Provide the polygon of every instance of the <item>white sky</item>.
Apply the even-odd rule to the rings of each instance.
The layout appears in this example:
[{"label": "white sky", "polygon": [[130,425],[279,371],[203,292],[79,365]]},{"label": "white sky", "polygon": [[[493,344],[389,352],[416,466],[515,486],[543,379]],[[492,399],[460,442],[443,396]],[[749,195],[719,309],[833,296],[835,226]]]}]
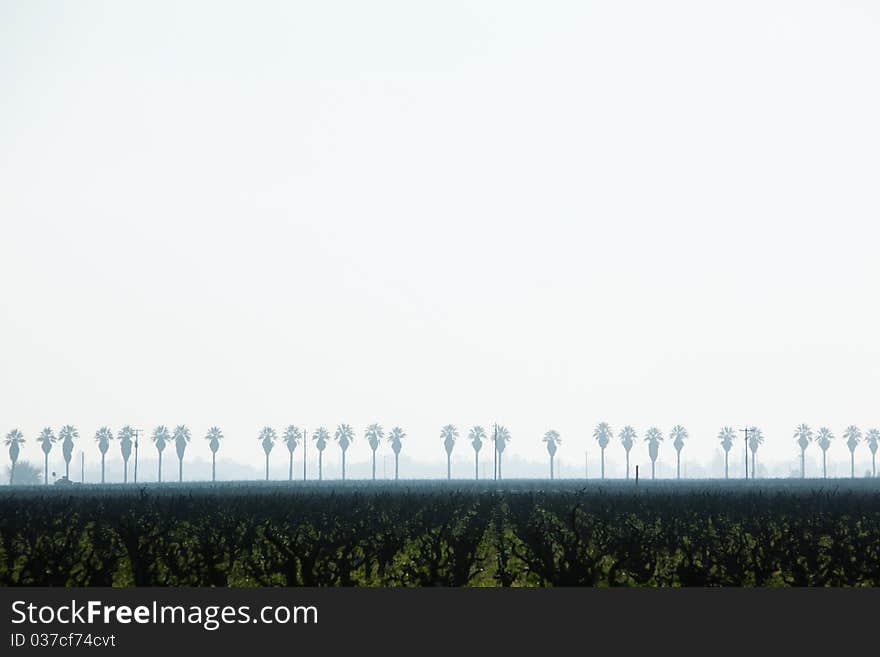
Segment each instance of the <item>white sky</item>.
[{"label": "white sky", "polygon": [[[362,431],[368,423],[399,424],[408,432],[407,455],[446,470],[440,426],[505,423],[513,434],[510,457],[545,463],[542,432],[555,427],[564,437],[558,458],[581,464],[595,423],[689,428],[688,462],[713,462],[721,425],[759,424],[768,440],[758,458],[795,468],[794,427],[800,422],[831,427],[839,438],[828,456],[849,463],[840,435],[847,424],[880,425],[880,307],[878,303],[880,215],[880,7],[874,2],[442,2],[66,3],[1,0],[0,10],[0,432],[19,426],[29,440],[22,458],[40,460],[35,438],[41,426],[74,423],[89,440],[99,426],[189,424],[198,438],[214,423],[226,431],[225,458],[261,463],[260,426],[353,424],[359,434],[349,458],[368,458]],[[468,476],[471,452],[461,443],[461,476]],[[620,464],[622,449],[615,443],[607,458]],[[647,451],[641,441],[633,455],[644,464]],[[209,456],[201,439],[192,454]],[[668,444],[660,460],[675,463]]]}]

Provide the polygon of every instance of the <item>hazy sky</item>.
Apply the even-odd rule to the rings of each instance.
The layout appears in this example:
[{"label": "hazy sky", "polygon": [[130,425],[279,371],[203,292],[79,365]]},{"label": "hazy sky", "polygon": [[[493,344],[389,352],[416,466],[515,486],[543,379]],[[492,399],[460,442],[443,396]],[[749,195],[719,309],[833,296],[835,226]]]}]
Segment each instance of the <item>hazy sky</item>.
[{"label": "hazy sky", "polygon": [[[595,423],[689,428],[688,460],[707,463],[715,457],[720,426],[760,425],[767,439],[758,456],[794,469],[797,451],[791,433],[799,422],[830,426],[838,438],[829,456],[849,461],[840,435],[847,424],[880,425],[880,258],[880,85],[880,9],[875,2],[510,2],[72,2],[0,1],[0,433],[19,426],[29,440],[22,458],[40,460],[36,437],[41,426],[74,423],[89,442],[98,426],[190,424],[197,439],[192,454],[207,457],[204,431],[216,423],[226,432],[225,457],[260,463],[260,426],[353,424],[358,433],[350,458],[367,459],[363,428],[373,420],[408,431],[407,455],[445,469],[440,426],[504,423],[511,429],[510,457],[544,462],[541,434],[552,427],[562,433],[561,459],[581,463]],[[470,451],[462,439],[460,475],[469,476]],[[617,443],[608,449],[610,462],[622,462]],[[648,463],[641,440],[633,459]],[[667,442],[660,460],[675,461]]]}]

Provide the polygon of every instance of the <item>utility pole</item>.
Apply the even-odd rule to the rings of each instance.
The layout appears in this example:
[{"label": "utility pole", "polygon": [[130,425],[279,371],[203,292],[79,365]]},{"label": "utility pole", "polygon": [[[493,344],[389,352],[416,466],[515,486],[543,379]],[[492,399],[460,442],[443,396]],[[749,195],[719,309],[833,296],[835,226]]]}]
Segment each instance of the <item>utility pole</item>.
[{"label": "utility pole", "polygon": [[81,451],[81,483],[84,483],[84,451]]},{"label": "utility pole", "polygon": [[749,432],[753,429],[749,427],[738,430],[743,432],[745,437],[744,440],[744,452],[745,474],[745,479],[748,480],[748,440]]},{"label": "utility pole", "polygon": [[585,479],[588,479],[588,452],[589,451],[585,450]]},{"label": "utility pole", "polygon": [[134,451],[135,455],[134,462],[134,483],[137,483],[138,463],[138,459],[139,437],[143,430],[141,429],[133,429],[132,433],[134,436]]},{"label": "utility pole", "polygon": [[307,429],[304,428],[303,433],[303,481],[306,481],[306,452],[307,438],[308,432],[307,434]]}]

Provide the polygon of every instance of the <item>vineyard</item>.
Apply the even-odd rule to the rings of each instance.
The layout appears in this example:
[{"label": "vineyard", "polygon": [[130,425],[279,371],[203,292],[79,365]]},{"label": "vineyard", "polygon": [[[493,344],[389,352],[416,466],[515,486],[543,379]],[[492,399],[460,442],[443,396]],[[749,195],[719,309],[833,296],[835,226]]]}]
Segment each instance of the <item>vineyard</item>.
[{"label": "vineyard", "polygon": [[880,490],[874,480],[823,483],[807,481],[653,484],[558,482],[450,483],[267,483],[12,489],[0,493],[0,585],[5,586],[675,586],[880,586]]}]

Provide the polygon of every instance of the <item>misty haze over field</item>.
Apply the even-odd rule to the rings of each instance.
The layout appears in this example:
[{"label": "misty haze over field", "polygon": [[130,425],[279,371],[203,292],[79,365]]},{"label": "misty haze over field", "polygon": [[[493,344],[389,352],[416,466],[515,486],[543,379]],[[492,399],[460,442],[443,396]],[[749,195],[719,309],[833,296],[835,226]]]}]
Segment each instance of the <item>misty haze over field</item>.
[{"label": "misty haze over field", "polygon": [[[77,3],[5,2],[0,5],[0,292],[0,435],[22,429],[21,460],[44,470],[38,436],[44,427],[78,426],[70,477],[79,480],[80,450],[86,449],[86,480],[100,481],[97,429],[187,424],[193,431],[184,466],[185,479],[210,479],[211,453],[203,436],[215,424],[226,436],[217,455],[218,479],[262,479],[265,465],[259,435],[262,426],[355,427],[345,466],[351,479],[370,476],[370,452],[362,432],[372,422],[404,428],[401,478],[446,477],[441,427],[452,422],[463,432],[451,455],[452,478],[473,478],[474,454],[464,435],[471,426],[504,423],[513,436],[503,455],[505,477],[544,477],[550,472],[544,432],[559,431],[556,476],[599,478],[599,450],[592,431],[603,420],[615,431],[604,458],[607,478],[625,476],[618,431],[629,423],[638,433],[630,464],[651,467],[643,434],[652,425],[663,431],[657,476],[675,478],[675,452],[667,435],[677,423],[687,428],[682,476],[723,477],[722,426],[762,428],[764,439],[755,459],[759,478],[799,476],[801,454],[793,434],[800,422],[833,430],[827,476],[850,476],[844,428],[880,426],[880,307],[877,303],[880,117],[880,7],[872,2],[554,2],[537,5],[496,1],[425,3],[332,1],[317,3]],[[139,480],[156,480],[156,449],[142,437]],[[287,478],[287,451],[279,443],[270,456],[270,478]],[[324,454],[325,479],[340,477],[340,448],[332,442]],[[122,481],[119,445],[110,443],[105,479]],[[392,478],[393,454],[386,443],[378,451],[377,478]],[[804,457],[807,477],[821,477],[821,451],[812,443]],[[864,441],[855,449],[855,476],[870,470],[872,457]],[[742,433],[730,453],[730,477],[743,475]],[[173,445],[165,453],[164,481],[178,479]],[[492,478],[491,447],[485,447],[481,476]],[[48,469],[63,472],[60,448],[54,447]],[[317,474],[316,450],[308,444],[309,479]]]}]

